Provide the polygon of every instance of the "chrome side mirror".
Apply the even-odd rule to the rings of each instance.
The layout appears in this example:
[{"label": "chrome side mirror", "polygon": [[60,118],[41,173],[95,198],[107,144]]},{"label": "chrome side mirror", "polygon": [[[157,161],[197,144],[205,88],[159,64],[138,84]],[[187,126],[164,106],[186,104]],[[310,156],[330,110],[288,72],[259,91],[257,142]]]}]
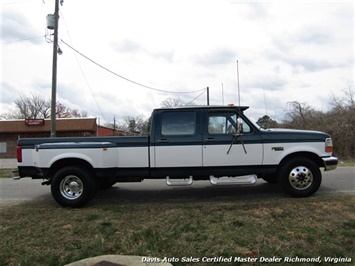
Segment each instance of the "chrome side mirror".
[{"label": "chrome side mirror", "polygon": [[242,135],[243,133],[243,123],[241,118],[238,118],[237,121],[237,133],[235,134],[239,135]]}]

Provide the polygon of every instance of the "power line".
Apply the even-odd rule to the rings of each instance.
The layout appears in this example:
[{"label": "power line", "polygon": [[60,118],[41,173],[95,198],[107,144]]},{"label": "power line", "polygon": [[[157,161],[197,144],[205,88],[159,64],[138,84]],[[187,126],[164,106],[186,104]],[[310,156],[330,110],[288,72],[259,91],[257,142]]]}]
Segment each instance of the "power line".
[{"label": "power line", "polygon": [[[96,98],[85,74],[82,68],[75,52],[74,51],[74,56],[76,60],[82,75],[85,81],[87,86],[89,89],[96,104],[98,108],[103,119],[106,120],[104,116],[100,106]],[[65,27],[66,27],[69,39],[71,43],[72,45],[73,43],[73,42],[69,33],[69,31],[66,22],[62,13],[61,11],[60,14],[62,16],[64,23]]]},{"label": "power line", "polygon": [[201,93],[196,97],[192,100],[186,104],[186,106],[191,105],[189,104],[193,103],[193,101],[194,101],[198,98],[204,93],[208,90],[207,89],[203,89],[202,93]]},{"label": "power line", "polygon": [[2,42],[1,44],[7,44],[19,42],[27,41],[40,38],[45,37],[45,35],[41,35],[41,36],[32,37],[28,38],[15,40]]},{"label": "power line", "polygon": [[193,93],[203,91],[206,89],[191,91],[180,92],[176,91],[171,91],[163,90],[151,87],[137,82],[127,78],[114,72],[98,63],[91,59],[74,48],[61,39],[62,42],[77,53],[86,59],[105,70],[114,75],[120,78],[137,85],[151,90],[168,93],[177,93],[175,94],[182,93]]}]

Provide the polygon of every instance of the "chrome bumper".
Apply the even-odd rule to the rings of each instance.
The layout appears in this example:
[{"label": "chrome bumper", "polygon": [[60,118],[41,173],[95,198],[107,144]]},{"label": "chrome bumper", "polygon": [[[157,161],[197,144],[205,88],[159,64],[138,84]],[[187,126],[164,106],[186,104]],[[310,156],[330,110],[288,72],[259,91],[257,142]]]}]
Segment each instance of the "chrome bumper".
[{"label": "chrome bumper", "polygon": [[338,158],[336,157],[330,156],[332,157],[326,157],[322,158],[324,163],[325,171],[333,170],[337,168],[338,162]]}]

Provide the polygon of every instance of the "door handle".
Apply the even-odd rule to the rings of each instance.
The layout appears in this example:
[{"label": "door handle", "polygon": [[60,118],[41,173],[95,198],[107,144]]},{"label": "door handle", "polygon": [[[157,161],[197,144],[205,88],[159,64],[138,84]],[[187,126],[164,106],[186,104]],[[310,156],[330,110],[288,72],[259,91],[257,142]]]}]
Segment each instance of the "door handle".
[{"label": "door handle", "polygon": [[158,143],[167,143],[168,141],[168,139],[160,139],[159,138]]},{"label": "door handle", "polygon": [[206,142],[215,141],[215,138],[211,137],[210,138],[206,138],[205,140]]}]

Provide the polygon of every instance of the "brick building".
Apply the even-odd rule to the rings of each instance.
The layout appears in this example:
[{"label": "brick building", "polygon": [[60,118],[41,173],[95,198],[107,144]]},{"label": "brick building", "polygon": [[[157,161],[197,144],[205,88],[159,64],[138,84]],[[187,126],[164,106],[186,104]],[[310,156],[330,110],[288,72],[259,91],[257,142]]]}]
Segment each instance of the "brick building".
[{"label": "brick building", "polygon": [[[51,123],[50,119],[33,119],[25,120],[0,120],[0,159],[12,158],[16,158],[16,149],[18,138],[39,138],[50,137],[51,127]],[[106,136],[110,136],[114,135],[119,136],[132,135],[124,131],[116,130],[101,126],[96,124],[96,118],[72,118],[68,119],[56,119],[56,129],[57,137],[79,137]]]}]

